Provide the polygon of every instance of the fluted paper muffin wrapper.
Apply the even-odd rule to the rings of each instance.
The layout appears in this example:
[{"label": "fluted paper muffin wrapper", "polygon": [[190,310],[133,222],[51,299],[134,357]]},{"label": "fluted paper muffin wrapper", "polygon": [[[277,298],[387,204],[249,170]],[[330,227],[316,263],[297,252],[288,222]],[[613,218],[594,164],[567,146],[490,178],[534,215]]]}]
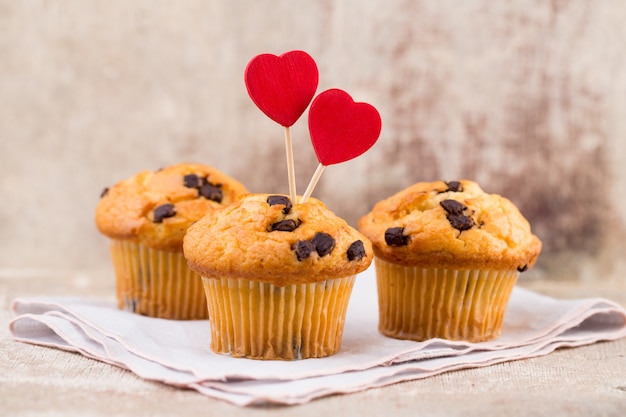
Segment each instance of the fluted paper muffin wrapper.
[{"label": "fluted paper muffin wrapper", "polygon": [[211,322],[211,348],[214,352],[255,359],[273,359],[290,360],[331,356],[340,349],[346,313],[355,277],[329,279],[321,282],[304,284],[294,284],[280,287],[269,283],[239,278],[203,278]]},{"label": "fluted paper muffin wrapper", "polygon": [[170,252],[153,249],[132,241],[124,240],[111,240],[110,249],[116,277],[116,291],[119,308],[152,317],[181,320],[208,319],[206,300],[200,275],[189,269],[187,262],[182,252]]},{"label": "fluted paper muffin wrapper", "polygon": [[513,288],[519,275],[518,271],[434,269],[398,265],[376,258],[375,260],[379,308],[379,330],[383,335],[395,338],[422,341],[433,338],[477,342],[495,339],[500,335],[504,317]]}]

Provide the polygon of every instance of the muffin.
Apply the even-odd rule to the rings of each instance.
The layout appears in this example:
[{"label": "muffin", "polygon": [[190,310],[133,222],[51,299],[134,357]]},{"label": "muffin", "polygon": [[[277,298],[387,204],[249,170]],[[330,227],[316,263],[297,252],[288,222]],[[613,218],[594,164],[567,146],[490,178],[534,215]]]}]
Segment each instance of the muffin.
[{"label": "muffin", "polygon": [[211,323],[211,350],[217,353],[256,359],[275,359],[288,360],[325,357],[335,353],[340,349],[346,311],[356,274],[366,269],[372,263],[373,253],[370,241],[328,209],[319,200],[312,198],[303,204],[293,204],[286,195],[248,194],[224,209],[210,213],[190,227],[184,239],[184,254],[191,268],[203,277]]},{"label": "muffin", "polygon": [[214,168],[200,164],[182,163],[154,171],[143,171],[104,190],[96,209],[95,221],[100,232],[110,238],[110,250],[116,278],[116,291],[119,308],[147,316],[169,319],[205,319],[209,317],[200,277],[188,268],[182,249],[183,237],[188,227],[204,215],[228,204],[247,191],[241,183]]},{"label": "muffin", "polygon": [[477,342],[495,339],[500,335],[504,316],[512,290],[520,273],[529,269],[534,265],[541,249],[541,242],[531,231],[530,225],[513,203],[502,196],[485,193],[476,182],[464,180],[447,182],[442,181],[417,183],[374,205],[373,210],[358,220],[358,229],[372,241],[375,256],[379,309],[379,330],[383,335],[395,338],[421,341],[432,338]]}]

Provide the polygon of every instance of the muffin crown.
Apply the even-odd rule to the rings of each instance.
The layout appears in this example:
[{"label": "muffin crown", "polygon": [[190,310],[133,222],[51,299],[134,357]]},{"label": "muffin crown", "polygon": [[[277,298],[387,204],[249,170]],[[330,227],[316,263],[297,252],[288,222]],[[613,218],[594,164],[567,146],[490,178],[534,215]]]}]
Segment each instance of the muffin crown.
[{"label": "muffin crown", "polygon": [[230,203],[248,191],[241,183],[216,169],[202,164],[182,163],[154,171],[143,171],[128,179],[124,180],[105,190],[96,209],[95,221],[100,232],[114,239],[130,239],[154,249],[182,252],[182,241],[187,228],[205,214]]},{"label": "muffin crown", "polygon": [[504,270],[515,269],[525,271],[534,265],[541,249],[541,242],[531,231],[530,225],[514,204],[502,196],[485,193],[476,182],[466,180],[447,182],[440,181],[417,183],[374,205],[373,210],[358,220],[359,230],[372,241],[375,254],[383,259],[396,264],[429,268],[484,269]]},{"label": "muffin crown", "polygon": [[184,239],[184,254],[193,270],[208,278],[236,277],[271,283],[280,286],[291,284],[317,282],[332,278],[346,277],[361,272],[369,266],[373,258],[372,243],[360,233],[334,214],[319,200],[312,198],[303,204],[294,203],[285,195],[248,194],[224,209],[209,214],[190,227]]}]

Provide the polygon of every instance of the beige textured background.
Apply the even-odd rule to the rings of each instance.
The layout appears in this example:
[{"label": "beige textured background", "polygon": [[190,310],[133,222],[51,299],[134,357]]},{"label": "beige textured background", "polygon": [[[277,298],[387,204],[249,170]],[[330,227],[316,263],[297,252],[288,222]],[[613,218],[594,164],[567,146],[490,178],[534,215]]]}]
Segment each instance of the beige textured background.
[{"label": "beige textured background", "polygon": [[[377,145],[361,158],[326,170],[314,194],[353,224],[377,200],[420,180],[471,178],[479,181],[487,191],[503,194],[517,203],[545,244],[537,268],[525,276],[540,279],[603,280],[625,285],[626,127],[626,2],[618,0],[416,1],[410,0],[276,1],[164,1],[0,0],[0,268],[86,272],[92,276],[109,277],[107,244],[92,222],[101,189],[136,172],[186,160],[211,164],[237,177],[255,192],[287,192],[282,131],[253,105],[244,88],[243,68],[254,55],[265,52],[279,54],[292,49],[304,49],[317,60],[320,71],[320,91],[335,86],[346,90],[357,100],[375,104],[383,117],[383,132]],[[293,128],[298,188],[302,193],[316,165],[304,118]]]}]

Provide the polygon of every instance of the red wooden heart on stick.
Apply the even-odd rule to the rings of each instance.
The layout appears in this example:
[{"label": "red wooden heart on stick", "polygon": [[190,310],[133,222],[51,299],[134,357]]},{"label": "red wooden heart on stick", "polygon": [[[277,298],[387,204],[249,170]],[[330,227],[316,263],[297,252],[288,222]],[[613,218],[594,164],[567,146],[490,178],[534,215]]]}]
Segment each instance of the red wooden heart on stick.
[{"label": "red wooden heart on stick", "polygon": [[314,150],[320,163],[326,166],[347,161],[359,156],[371,148],[378,139],[382,128],[381,118],[377,110],[368,103],[354,102],[350,95],[340,89],[330,89],[319,94],[312,103],[309,112],[308,120],[310,135]]},{"label": "red wooden heart on stick", "polygon": [[252,59],[247,65],[244,77],[247,90],[250,97],[260,110],[271,119],[285,127],[290,127],[299,119],[311,101],[316,91],[319,77],[316,62],[305,52],[296,50],[285,53],[279,56],[268,54],[261,54]]}]

